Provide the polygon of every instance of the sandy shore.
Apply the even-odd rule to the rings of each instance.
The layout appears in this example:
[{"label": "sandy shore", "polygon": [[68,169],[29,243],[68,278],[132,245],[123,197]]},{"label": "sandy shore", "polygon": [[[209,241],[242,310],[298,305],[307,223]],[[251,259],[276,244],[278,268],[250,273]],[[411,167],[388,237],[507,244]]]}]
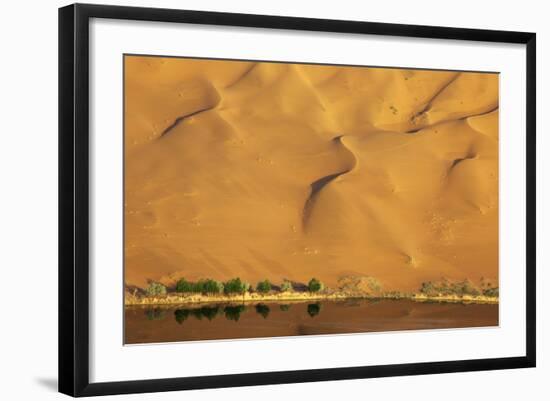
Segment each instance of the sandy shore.
[{"label": "sandy shore", "polygon": [[284,293],[267,294],[249,293],[241,295],[227,295],[211,296],[197,294],[189,295],[170,295],[154,297],[145,297],[125,296],[125,306],[138,305],[165,305],[219,303],[234,303],[277,302],[317,301],[330,300],[363,299],[406,299],[421,302],[443,302],[476,303],[488,303],[495,304],[499,302],[499,297],[463,295],[464,296],[452,295],[430,296],[419,293],[408,295],[382,294],[378,295],[337,293],[339,292],[319,294],[306,292],[288,292]]}]

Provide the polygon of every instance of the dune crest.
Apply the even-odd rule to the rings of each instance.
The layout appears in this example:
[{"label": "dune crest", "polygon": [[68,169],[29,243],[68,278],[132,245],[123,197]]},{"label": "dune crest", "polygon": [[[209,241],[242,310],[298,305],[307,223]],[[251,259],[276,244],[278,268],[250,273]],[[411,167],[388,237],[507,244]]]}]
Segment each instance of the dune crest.
[{"label": "dune crest", "polygon": [[192,280],[207,277],[223,280],[238,276],[252,283],[267,278],[276,283],[286,279],[304,283],[314,276],[335,287],[342,276],[369,276],[379,281],[385,290],[417,290],[423,281],[498,278],[498,75],[460,72],[329,66],[125,56],[125,282],[143,288],[150,279],[172,285],[182,276]]}]

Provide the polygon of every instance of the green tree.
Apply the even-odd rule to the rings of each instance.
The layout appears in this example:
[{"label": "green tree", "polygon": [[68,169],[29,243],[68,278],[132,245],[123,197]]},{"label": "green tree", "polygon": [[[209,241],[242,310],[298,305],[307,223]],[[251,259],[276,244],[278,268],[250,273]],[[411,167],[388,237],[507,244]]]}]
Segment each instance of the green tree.
[{"label": "green tree", "polygon": [[184,278],[182,278],[177,282],[176,287],[176,291],[186,293],[193,292],[193,283],[188,281]]},{"label": "green tree", "polygon": [[151,282],[147,288],[146,291],[147,296],[153,296],[166,295],[167,291],[166,287],[163,284],[155,282]]},{"label": "green tree", "polygon": [[197,293],[205,293],[205,280],[200,280],[192,284],[192,292]]},{"label": "green tree", "polygon": [[224,284],[224,292],[227,294],[243,294],[247,291],[248,291],[250,286],[248,283],[244,282],[239,278],[233,278],[235,279],[231,279]]},{"label": "green tree", "polygon": [[267,279],[262,281],[261,281],[257,284],[256,289],[259,293],[268,293],[271,289],[271,284]]},{"label": "green tree", "polygon": [[318,292],[323,290],[324,288],[324,284],[319,280],[315,278],[313,278],[309,281],[308,286],[308,290],[311,292]]},{"label": "green tree", "polygon": [[223,293],[224,285],[220,282],[215,280],[209,279],[207,279],[203,281],[202,289],[205,294],[218,294]]}]

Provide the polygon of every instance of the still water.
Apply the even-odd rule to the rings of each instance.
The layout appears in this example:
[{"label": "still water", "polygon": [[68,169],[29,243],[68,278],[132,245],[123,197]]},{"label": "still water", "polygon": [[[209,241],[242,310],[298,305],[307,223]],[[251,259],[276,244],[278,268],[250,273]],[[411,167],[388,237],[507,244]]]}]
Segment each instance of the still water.
[{"label": "still water", "polygon": [[279,303],[237,304],[166,306],[157,307],[127,306],[125,310],[125,344],[131,344],[202,340],[269,337],[406,330],[475,327],[498,326],[498,304],[471,304],[428,302],[418,302],[407,300],[349,300],[342,301],[303,302],[283,304]]}]

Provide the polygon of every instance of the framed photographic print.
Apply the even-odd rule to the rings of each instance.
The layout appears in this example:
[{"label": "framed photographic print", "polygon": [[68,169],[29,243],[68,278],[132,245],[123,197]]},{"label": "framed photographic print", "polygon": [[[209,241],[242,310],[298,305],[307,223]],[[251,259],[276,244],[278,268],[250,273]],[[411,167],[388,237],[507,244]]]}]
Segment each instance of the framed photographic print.
[{"label": "framed photographic print", "polygon": [[82,396],[531,367],[535,364],[535,34],[531,33],[223,13],[77,4],[59,9],[59,390],[65,394]]}]

